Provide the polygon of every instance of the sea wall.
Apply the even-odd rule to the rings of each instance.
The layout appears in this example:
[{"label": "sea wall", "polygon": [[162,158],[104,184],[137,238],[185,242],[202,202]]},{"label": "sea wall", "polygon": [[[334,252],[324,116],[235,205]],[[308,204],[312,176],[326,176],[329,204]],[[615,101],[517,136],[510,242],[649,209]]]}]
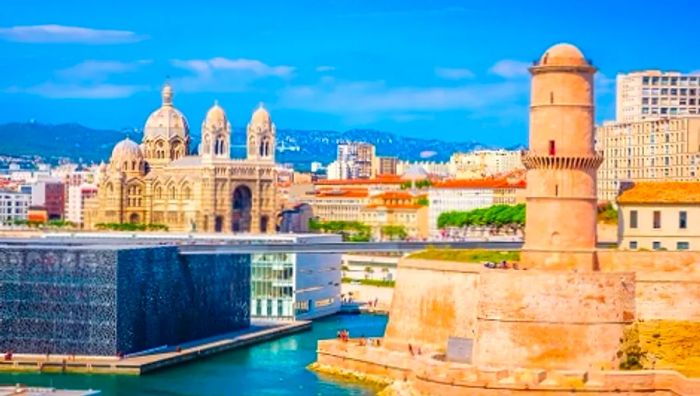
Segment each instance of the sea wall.
[{"label": "sea wall", "polygon": [[700,252],[692,251],[656,251],[652,252],[642,251],[601,250],[597,252],[599,265],[602,272],[622,272],[631,271],[636,273],[636,304],[637,318],[643,320],[677,320],[700,321]]},{"label": "sea wall", "polygon": [[508,367],[536,367],[550,369],[577,369],[610,368],[616,366],[620,341],[625,327],[635,320],[635,278],[633,273],[572,272],[494,270],[482,272],[478,294],[477,320],[478,324],[473,363],[483,366]]},{"label": "sea wall", "polygon": [[387,348],[399,350],[407,350],[409,345],[426,349],[445,350],[449,336],[468,338],[475,338],[476,311],[481,265],[430,260],[402,259],[399,263],[391,310],[384,341]]}]

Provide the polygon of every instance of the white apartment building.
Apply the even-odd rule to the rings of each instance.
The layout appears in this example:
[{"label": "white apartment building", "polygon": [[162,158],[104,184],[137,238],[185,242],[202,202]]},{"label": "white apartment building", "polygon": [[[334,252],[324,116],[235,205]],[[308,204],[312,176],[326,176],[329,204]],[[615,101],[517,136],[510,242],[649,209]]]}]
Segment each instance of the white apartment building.
[{"label": "white apartment building", "polygon": [[29,206],[31,205],[31,194],[12,191],[0,191],[0,224],[11,225],[15,219],[26,220]]},{"label": "white apartment building", "polygon": [[439,216],[443,213],[453,211],[467,211],[475,209],[488,207],[494,204],[494,186],[493,181],[463,180],[453,180],[431,186],[428,191],[429,208],[428,222],[429,220],[429,235],[434,237],[439,235],[439,230],[437,224]]},{"label": "white apartment building", "polygon": [[596,128],[596,150],[603,152],[604,160],[598,171],[598,199],[614,203],[619,191],[621,183],[625,181],[700,181],[700,116],[687,116],[685,117],[649,119],[632,122],[607,122]]},{"label": "white apartment building", "polygon": [[456,178],[461,179],[477,179],[496,175],[509,173],[520,169],[524,169],[522,162],[522,151],[518,150],[501,150],[478,150],[467,153],[456,153],[452,155],[449,162]]},{"label": "white apartment building", "polygon": [[[337,171],[334,170],[333,176],[338,176],[337,179],[368,179],[374,176],[373,172],[376,155],[375,146],[371,144],[362,142],[348,142],[350,143],[339,144],[337,148]],[[329,179],[336,179],[336,177],[330,178],[331,171],[329,168]]]},{"label": "white apartment building", "polygon": [[87,184],[82,184],[80,185],[68,185],[67,198],[65,205],[66,206],[65,219],[78,225],[79,226],[83,226],[85,201],[97,195],[97,188],[95,185]]},{"label": "white apartment building", "polygon": [[650,118],[683,116],[700,114],[700,75],[692,75],[675,72],[666,72],[658,70],[646,70],[622,74],[618,74],[616,80],[616,122],[631,122]]}]

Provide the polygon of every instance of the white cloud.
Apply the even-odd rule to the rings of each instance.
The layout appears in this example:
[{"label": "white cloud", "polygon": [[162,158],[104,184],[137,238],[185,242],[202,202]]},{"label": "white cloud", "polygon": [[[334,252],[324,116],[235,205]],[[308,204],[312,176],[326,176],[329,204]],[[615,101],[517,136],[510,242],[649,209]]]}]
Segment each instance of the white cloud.
[{"label": "white cloud", "polygon": [[390,87],[383,81],[359,81],[286,87],[280,91],[279,107],[332,114],[350,118],[354,120],[361,119],[368,122],[383,117],[399,120],[418,117],[422,114],[441,111],[459,110],[466,111],[491,111],[493,107],[512,105],[527,95],[528,85],[521,81],[510,81],[494,84],[473,84],[464,86],[450,87],[437,86],[433,87]]},{"label": "white cloud", "polygon": [[471,70],[464,68],[449,68],[439,67],[435,69],[435,73],[438,77],[449,80],[453,80],[470,79],[476,76]]},{"label": "white cloud", "polygon": [[270,66],[258,60],[240,58],[238,59],[230,59],[221,57],[217,57],[206,60],[201,60],[197,59],[191,60],[173,60],[173,65],[181,68],[188,69],[197,73],[210,73],[217,70],[227,70],[245,72],[249,72],[261,77],[273,76],[278,77],[288,77],[292,75],[295,69],[290,66]]},{"label": "white cloud", "polygon": [[131,31],[98,29],[50,24],[51,25],[11,26],[13,27],[0,28],[0,38],[8,41],[28,43],[70,43],[93,44],[107,44],[130,43],[146,40],[147,36],[137,34]]},{"label": "white cloud", "polygon": [[240,58],[236,59],[231,59],[220,57],[208,59],[197,59],[183,60],[175,59],[171,61],[173,66],[189,71],[191,75],[180,77],[173,80],[173,84],[177,86],[179,90],[187,91],[230,92],[242,91],[248,88],[250,84],[256,80],[264,78],[274,78],[287,79],[293,76],[295,68],[287,65],[270,66],[258,60]]},{"label": "white cloud", "polygon": [[124,98],[129,97],[138,92],[148,90],[148,86],[104,84],[85,85],[69,83],[58,83],[48,82],[26,88],[12,87],[4,91],[10,93],[23,93],[36,95],[48,98],[59,99],[105,99]]},{"label": "white cloud", "polygon": [[103,80],[114,74],[120,74],[132,72],[137,70],[143,66],[151,63],[151,60],[140,60],[132,62],[113,61],[87,60],[65,69],[58,70],[56,74],[58,77],[69,80]]},{"label": "white cloud", "polygon": [[489,69],[489,73],[497,75],[504,78],[515,78],[529,76],[528,67],[530,67],[530,63],[515,60],[505,59],[496,63]]},{"label": "white cloud", "polygon": [[615,87],[615,79],[607,77],[606,75],[601,72],[597,72],[594,77],[594,85],[595,93],[599,95],[603,95],[608,94],[613,92]]},{"label": "white cloud", "polygon": [[318,72],[330,72],[335,70],[336,69],[334,66],[326,65],[317,66],[315,70]]}]

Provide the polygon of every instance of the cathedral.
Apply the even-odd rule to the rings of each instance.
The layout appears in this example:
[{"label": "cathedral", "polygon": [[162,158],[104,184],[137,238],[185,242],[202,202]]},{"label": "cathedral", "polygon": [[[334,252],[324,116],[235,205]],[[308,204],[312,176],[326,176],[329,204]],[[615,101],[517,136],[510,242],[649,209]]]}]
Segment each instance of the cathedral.
[{"label": "cathedral", "polygon": [[97,196],[86,212],[86,226],[94,229],[98,224],[117,223],[150,224],[164,225],[171,231],[187,232],[254,233],[275,233],[275,221],[278,209],[276,201],[275,140],[276,128],[268,112],[262,105],[255,110],[247,127],[246,159],[232,159],[230,153],[232,127],[223,109],[216,102],[208,111],[201,127],[201,143],[196,154],[190,151],[190,133],[187,119],[173,104],[173,90],[167,83],[162,90],[162,105],[150,115],[146,122],[141,145],[127,138],[115,145],[108,164],[101,165]]}]

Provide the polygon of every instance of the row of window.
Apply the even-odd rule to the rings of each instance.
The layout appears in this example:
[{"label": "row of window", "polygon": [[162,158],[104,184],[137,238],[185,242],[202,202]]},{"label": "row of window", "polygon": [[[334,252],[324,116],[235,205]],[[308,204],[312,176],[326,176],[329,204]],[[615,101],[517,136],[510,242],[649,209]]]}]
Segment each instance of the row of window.
[{"label": "row of window", "polygon": [[642,95],[675,95],[694,96],[698,94],[698,90],[694,88],[686,89],[688,88],[662,88],[660,89],[656,88],[650,89],[645,87],[642,91]]},{"label": "row of window", "polygon": [[651,114],[656,115],[660,114],[663,115],[668,114],[672,115],[693,114],[698,114],[698,109],[694,108],[684,108],[670,107],[672,108],[664,107],[659,108],[655,107],[650,108],[646,107],[643,107],[641,112],[644,114]]},{"label": "row of window", "polygon": [[[688,229],[688,217],[686,211],[678,211],[678,229]],[[631,210],[630,213],[629,225],[630,229],[634,229],[638,228],[638,210]],[[655,210],[653,213],[653,229],[660,229],[662,220],[661,211]]]},{"label": "row of window", "polygon": [[[676,242],[676,250],[689,250],[689,242],[685,241],[680,241]],[[654,250],[658,250],[665,249],[660,241],[653,241],[652,243],[652,247]],[[633,250],[638,248],[638,242],[636,241],[629,241],[629,249],[633,249]]]},{"label": "row of window", "polygon": [[700,85],[700,77],[696,76],[646,76],[642,77],[642,84],[653,85]]}]

